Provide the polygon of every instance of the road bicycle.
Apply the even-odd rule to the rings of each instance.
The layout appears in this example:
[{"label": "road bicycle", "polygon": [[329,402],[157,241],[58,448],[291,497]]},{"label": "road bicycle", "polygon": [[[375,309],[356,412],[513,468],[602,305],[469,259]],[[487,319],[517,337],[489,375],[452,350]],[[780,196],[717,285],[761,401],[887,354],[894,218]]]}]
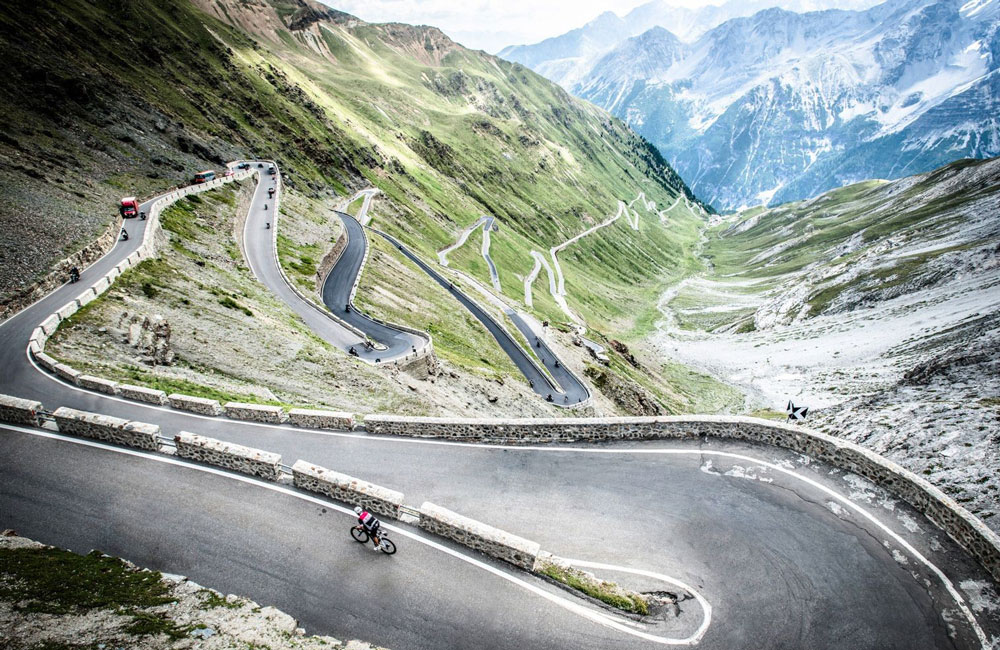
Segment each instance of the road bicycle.
[{"label": "road bicycle", "polygon": [[[393,555],[396,551],[396,546],[388,537],[387,531],[381,530],[375,541],[378,542],[378,546],[381,551],[388,555]],[[354,540],[360,543],[366,543],[370,541],[370,535],[362,526],[358,525],[351,528],[351,535]]]}]

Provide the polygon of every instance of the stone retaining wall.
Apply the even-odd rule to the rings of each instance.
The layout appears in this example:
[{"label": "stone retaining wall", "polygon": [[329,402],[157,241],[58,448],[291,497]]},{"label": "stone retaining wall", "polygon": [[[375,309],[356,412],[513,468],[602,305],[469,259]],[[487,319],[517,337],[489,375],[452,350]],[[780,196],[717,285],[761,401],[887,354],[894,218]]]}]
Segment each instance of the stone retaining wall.
[{"label": "stone retaining wall", "polygon": [[224,405],[225,415],[231,419],[279,424],[285,420],[285,415],[283,409],[278,406],[259,405],[246,403],[229,402]]},{"label": "stone retaining wall", "polygon": [[174,438],[178,456],[221,467],[242,473],[260,477],[272,481],[277,481],[281,474],[280,466],[281,458],[279,454],[263,451],[182,431]]},{"label": "stone retaining wall", "polygon": [[445,537],[490,556],[510,563],[529,571],[533,570],[540,548],[539,544],[509,533],[427,502],[420,507],[420,529]]},{"label": "stone retaining wall", "polygon": [[336,500],[364,507],[374,513],[398,520],[403,500],[402,493],[314,465],[300,459],[292,467],[294,485],[298,488],[326,495]]},{"label": "stone retaining wall", "polygon": [[126,384],[121,384],[118,386],[119,394],[123,397],[133,400],[158,405],[167,405],[167,395],[164,391],[138,386]]},{"label": "stone retaining wall", "polygon": [[156,452],[159,446],[158,438],[160,431],[160,426],[82,411],[61,406],[53,415],[60,432]]},{"label": "stone retaining wall", "polygon": [[933,521],[976,557],[995,578],[1000,580],[1000,537],[943,492],[915,474],[859,445],[798,426],[746,417],[732,416],[682,416],[570,419],[485,419],[439,418],[375,415],[365,417],[366,428],[373,433],[502,443],[532,443],[713,437],[736,439],[782,447],[817,459],[867,478],[909,503]]},{"label": "stone retaining wall", "polygon": [[223,409],[217,400],[214,400],[174,393],[166,397],[171,407],[208,416],[218,416],[223,414]]},{"label": "stone retaining wall", "polygon": [[288,414],[290,422],[296,426],[306,428],[352,430],[354,426],[354,419],[352,414],[348,413],[322,410],[292,409]]},{"label": "stone retaining wall", "polygon": [[0,395],[0,421],[12,424],[16,424],[30,426],[39,426],[38,414],[43,408],[40,402],[4,395]]}]

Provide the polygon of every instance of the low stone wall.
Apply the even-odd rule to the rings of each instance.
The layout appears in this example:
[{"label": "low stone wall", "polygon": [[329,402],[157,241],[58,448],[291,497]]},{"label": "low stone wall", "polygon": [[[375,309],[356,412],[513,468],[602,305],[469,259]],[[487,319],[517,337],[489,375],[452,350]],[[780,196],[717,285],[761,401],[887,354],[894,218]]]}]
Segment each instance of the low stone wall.
[{"label": "low stone wall", "polygon": [[306,428],[352,430],[354,426],[354,419],[352,414],[344,412],[338,412],[322,410],[292,409],[288,414],[290,422],[296,426]]},{"label": "low stone wall", "polygon": [[156,452],[159,446],[158,438],[160,426],[113,417],[81,411],[61,406],[53,415],[60,432]]},{"label": "low stone wall", "polygon": [[539,544],[509,533],[427,502],[420,507],[420,529],[445,537],[490,556],[510,563],[529,571],[533,571],[540,549]]},{"label": "low stone wall", "polygon": [[34,357],[38,364],[49,372],[55,372],[56,360],[43,352],[34,354]]},{"label": "low stone wall", "polygon": [[217,400],[202,398],[174,393],[166,397],[171,407],[208,416],[218,416],[223,414],[223,409]]},{"label": "low stone wall", "polygon": [[57,330],[59,323],[59,318],[57,314],[52,314],[44,320],[39,326],[46,337],[50,336]]},{"label": "low stone wall", "polygon": [[4,395],[0,395],[0,421],[12,424],[31,426],[39,426],[38,414],[43,408],[40,402]]},{"label": "low stone wall", "polygon": [[277,424],[282,423],[285,419],[285,415],[283,409],[278,406],[272,406],[233,402],[229,402],[224,405],[225,416],[232,419]]},{"label": "low stone wall", "polygon": [[119,394],[123,397],[133,400],[158,405],[167,405],[167,395],[164,391],[138,386],[126,384],[121,384],[118,386]]},{"label": "low stone wall", "polygon": [[73,368],[65,364],[56,362],[52,368],[56,375],[68,382],[75,385],[79,383],[79,377],[83,374]]},{"label": "low stone wall", "polygon": [[336,500],[361,506],[376,514],[395,519],[399,518],[400,508],[403,503],[403,493],[386,488],[299,460],[292,467],[294,485],[298,488],[326,495]]},{"label": "low stone wall", "polygon": [[80,375],[78,384],[83,388],[93,390],[111,395],[118,395],[119,393],[117,382],[101,378],[88,375]]},{"label": "low stone wall", "polygon": [[182,431],[175,438],[177,456],[221,467],[242,473],[260,477],[272,481],[277,481],[280,476],[281,455],[275,453],[259,450]]},{"label": "low stone wall", "polygon": [[1000,537],[943,492],[915,474],[859,445],[798,426],[741,416],[679,416],[570,419],[489,419],[433,418],[383,415],[365,417],[366,428],[372,433],[478,441],[506,444],[649,439],[715,437],[742,440],[785,448],[817,459],[867,478],[909,503],[937,524],[980,561],[993,576],[1000,581]]},{"label": "low stone wall", "polygon": [[56,312],[56,316],[58,316],[60,322],[69,318],[79,310],[78,304],[75,300],[65,305]]}]

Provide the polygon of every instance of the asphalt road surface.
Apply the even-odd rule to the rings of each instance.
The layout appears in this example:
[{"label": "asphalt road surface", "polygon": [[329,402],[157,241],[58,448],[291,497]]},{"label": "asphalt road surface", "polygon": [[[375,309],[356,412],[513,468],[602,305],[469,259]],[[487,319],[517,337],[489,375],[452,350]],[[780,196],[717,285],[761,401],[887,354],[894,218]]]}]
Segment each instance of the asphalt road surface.
[{"label": "asphalt road surface", "polygon": [[[62,405],[160,424],[166,436],[185,430],[280,453],[288,465],[300,458],[401,491],[413,507],[427,500],[535,541],[559,556],[617,566],[595,572],[641,590],[665,590],[662,582],[624,570],[653,572],[684,581],[711,604],[711,618],[698,648],[735,648],[977,648],[1000,633],[997,609],[971,609],[964,585],[991,584],[984,571],[922,515],[858,479],[779,449],[717,440],[601,445],[504,448],[243,423],[139,404],[70,386],[36,368],[25,351],[34,326],[85,289],[87,282],[63,287],[0,325],[0,393],[38,399],[51,411]],[[393,534],[400,551],[390,558],[366,549],[347,536],[353,518],[345,509],[299,492],[159,456],[48,437],[14,427],[0,426],[0,527],[81,552],[95,548],[280,608],[299,619],[309,632],[364,639],[393,648],[573,648],[652,647],[658,643],[635,634],[683,639],[704,622],[705,612],[692,600],[681,602],[681,615],[660,621],[611,624],[579,613],[603,611],[541,580],[400,524]],[[82,273],[84,281],[99,277],[137,248],[144,222],[128,221],[131,238]]]},{"label": "asphalt road surface", "polygon": [[[535,363],[519,343],[489,314],[474,301],[393,237],[380,231],[374,231],[387,240],[463,305],[474,317],[482,323],[513,362],[528,380],[535,393],[558,405],[572,406],[590,398],[590,392],[586,385],[561,363],[549,347],[542,342],[534,350],[548,371],[549,376]],[[530,342],[534,341],[534,334],[516,313],[507,313]]]},{"label": "asphalt road surface", "polygon": [[367,349],[362,346],[355,348],[357,355],[363,358],[385,360],[414,354],[426,344],[428,337],[401,330],[377,321],[360,311],[351,304],[352,293],[363,264],[368,247],[367,239],[362,226],[355,218],[345,213],[337,212],[344,225],[348,240],[345,248],[324,282],[322,289],[322,298],[325,305],[341,319],[364,332],[379,345],[379,349]]},{"label": "asphalt road surface", "polygon": [[[366,360],[384,362],[406,357],[424,346],[427,340],[425,336],[410,333],[379,323],[353,310],[345,312],[344,308],[348,301],[363,260],[367,244],[360,226],[351,218],[341,214],[349,233],[349,243],[324,285],[323,298],[330,309],[336,312],[338,318],[356,329],[346,327],[324,310],[304,299],[289,286],[280,272],[274,241],[276,231],[274,201],[267,193],[270,188],[280,191],[277,178],[266,174],[262,168],[261,175],[250,206],[243,234],[244,248],[250,266],[256,277],[301,318],[318,335],[345,352],[354,349],[357,356]],[[377,347],[367,348],[365,334],[377,343]]]}]

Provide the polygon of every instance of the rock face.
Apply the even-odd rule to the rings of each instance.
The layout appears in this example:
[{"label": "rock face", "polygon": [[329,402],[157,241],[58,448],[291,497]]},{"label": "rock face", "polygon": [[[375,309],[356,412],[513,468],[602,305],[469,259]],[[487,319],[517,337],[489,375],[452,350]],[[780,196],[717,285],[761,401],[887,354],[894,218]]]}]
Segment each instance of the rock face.
[{"label": "rock face", "polygon": [[139,352],[141,361],[149,365],[171,365],[177,357],[170,347],[171,329],[169,323],[161,315],[148,316],[135,314],[130,316],[126,311],[119,318],[118,327],[123,333],[124,340]]},{"label": "rock face", "polygon": [[625,411],[634,415],[664,415],[664,409],[655,401],[650,393],[634,382],[606,369],[595,366],[589,366],[584,373],[591,378],[597,388]]},{"label": "rock face", "polygon": [[[915,0],[894,0],[863,11],[825,11],[800,14],[772,8],[749,17],[727,20],[689,44],[659,26],[629,39],[591,64],[569,90],[618,115],[655,144],[699,196],[721,210],[807,198],[834,187],[870,178],[895,178],[932,169],[962,157],[987,158],[1000,153],[1000,5],[994,0],[967,2]],[[550,60],[527,64],[543,74],[554,65]]]}]

